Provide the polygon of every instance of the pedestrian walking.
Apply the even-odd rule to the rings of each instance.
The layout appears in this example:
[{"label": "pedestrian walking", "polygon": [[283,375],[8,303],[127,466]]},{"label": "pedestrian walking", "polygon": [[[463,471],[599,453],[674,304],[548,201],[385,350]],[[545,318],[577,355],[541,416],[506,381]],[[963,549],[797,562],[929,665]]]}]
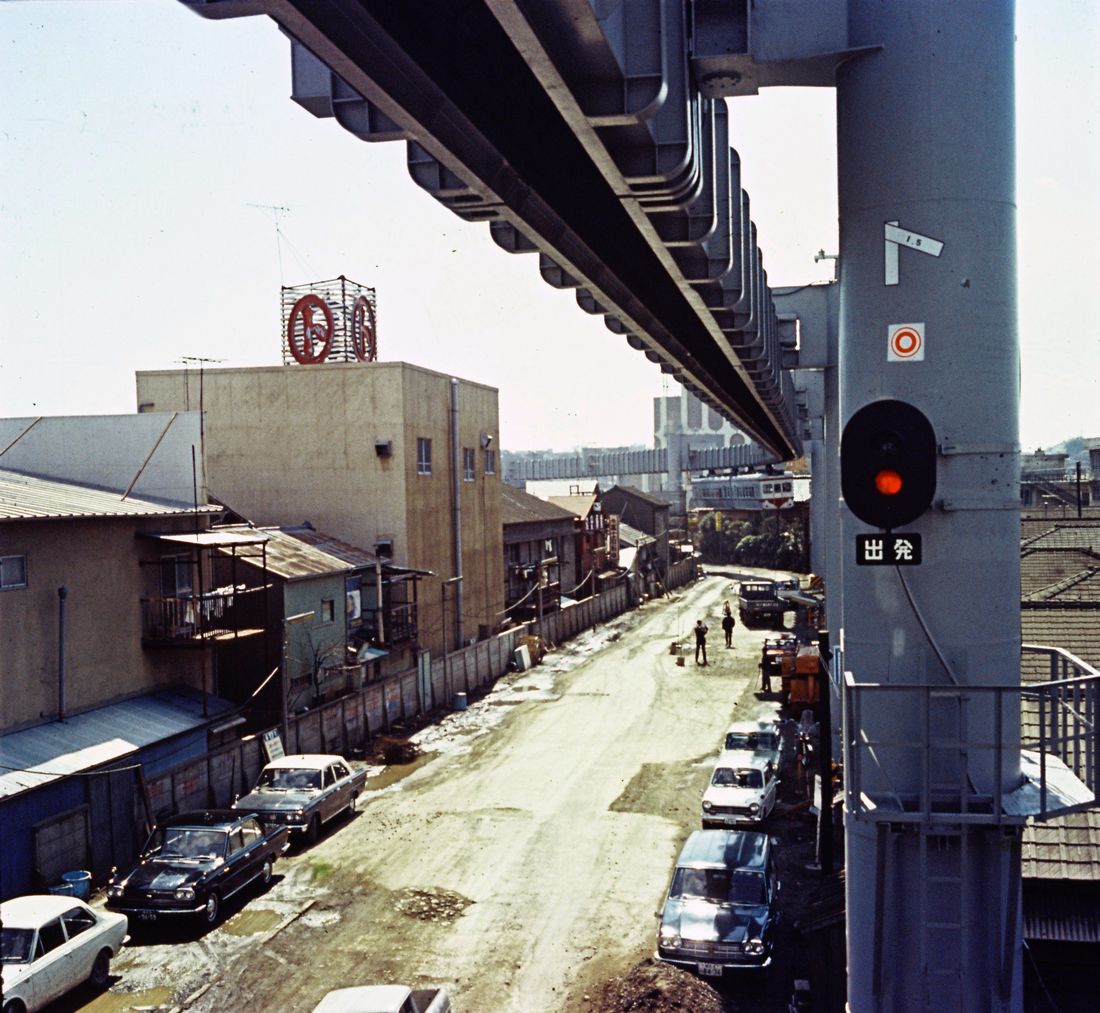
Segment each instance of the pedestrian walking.
[{"label": "pedestrian walking", "polygon": [[725,603],[721,623],[725,638],[725,645],[728,649],[732,647],[732,633],[735,623],[728,601]]},{"label": "pedestrian walking", "polygon": [[[699,619],[694,627],[695,639],[695,660],[696,664],[707,665],[706,649],[706,636],[708,632],[708,628],[702,619]],[[702,657],[702,661],[700,663],[700,653]]]}]

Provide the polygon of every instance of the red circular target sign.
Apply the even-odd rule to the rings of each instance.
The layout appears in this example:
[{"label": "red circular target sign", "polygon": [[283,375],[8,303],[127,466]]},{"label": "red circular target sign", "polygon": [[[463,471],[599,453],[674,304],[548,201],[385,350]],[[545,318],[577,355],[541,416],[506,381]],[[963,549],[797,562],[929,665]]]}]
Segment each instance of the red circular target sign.
[{"label": "red circular target sign", "polygon": [[359,296],[354,305],[352,317],[352,341],[354,352],[359,361],[375,361],[377,357],[377,349],[375,327],[375,320],[373,308],[366,296]]},{"label": "red circular target sign", "polygon": [[333,314],[327,304],[317,295],[309,294],[300,298],[294,305],[289,316],[287,327],[287,341],[290,352],[296,361],[302,364],[313,364],[325,361],[331,347],[334,330]]},{"label": "red circular target sign", "polygon": [[888,330],[888,361],[915,361],[924,359],[924,323],[908,323],[891,325]]}]

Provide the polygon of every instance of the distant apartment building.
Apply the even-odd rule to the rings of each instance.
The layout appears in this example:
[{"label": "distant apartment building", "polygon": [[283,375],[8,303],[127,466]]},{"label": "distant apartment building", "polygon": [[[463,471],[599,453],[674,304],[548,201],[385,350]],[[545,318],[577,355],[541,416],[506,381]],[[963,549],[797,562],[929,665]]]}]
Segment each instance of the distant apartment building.
[{"label": "distant apartment building", "polygon": [[[205,370],[201,377],[192,369],[137,373],[138,411],[205,410],[205,444],[211,493],[238,514],[260,525],[308,525],[400,566],[426,572],[419,585],[418,647],[435,653],[487,634],[501,623],[504,609],[501,495],[497,464],[498,400],[496,389],[397,361]],[[417,646],[409,646],[404,662],[414,666]]]}]

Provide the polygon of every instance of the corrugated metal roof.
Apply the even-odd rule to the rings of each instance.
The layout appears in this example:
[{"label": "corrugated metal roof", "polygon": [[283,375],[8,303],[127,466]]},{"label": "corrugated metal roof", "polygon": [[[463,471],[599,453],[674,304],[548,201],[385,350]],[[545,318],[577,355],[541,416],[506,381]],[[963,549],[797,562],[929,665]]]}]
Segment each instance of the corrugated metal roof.
[{"label": "corrugated metal roof", "polygon": [[219,528],[189,533],[146,533],[144,537],[173,543],[214,548],[256,544],[262,544],[268,541],[268,535],[260,531],[249,529],[242,529],[234,525],[233,529]]},{"label": "corrugated metal roof", "polygon": [[1100,943],[1100,900],[1093,891],[1082,891],[1078,884],[1063,889],[1053,888],[1048,882],[1041,885],[1025,883],[1023,907],[1024,939],[1065,942]]},{"label": "corrugated metal roof", "polygon": [[[304,541],[295,534],[286,532],[276,527],[252,528],[234,525],[221,529],[229,533],[253,531],[267,536],[265,555],[267,572],[289,581],[311,577],[348,573],[354,569],[353,565]],[[260,566],[258,558],[242,557],[242,561],[247,565]]]},{"label": "corrugated metal roof", "polygon": [[503,525],[537,522],[558,521],[568,521],[572,523],[575,519],[573,512],[551,502],[532,495],[506,483],[501,484],[501,501]]},{"label": "corrugated metal roof", "polygon": [[[314,529],[297,527],[289,528],[283,527],[283,533],[289,535],[357,568],[374,567],[378,561],[377,554]],[[384,559],[382,563],[383,572],[416,574],[426,576],[432,575],[432,571],[408,567],[398,566]]]},{"label": "corrugated metal roof", "polygon": [[177,691],[163,691],[109,705],[69,717],[63,722],[56,721],[0,736],[0,798],[9,797],[73,773],[91,769],[127,756],[144,747],[206,725],[233,708],[229,703],[214,697],[207,697],[208,717],[204,717],[201,694]]},{"label": "corrugated metal roof", "polygon": [[[133,497],[123,498],[122,491],[83,486],[0,469],[0,520],[60,519],[96,517],[117,517],[174,516],[195,513],[193,505],[153,501]],[[199,508],[200,514],[219,513],[221,508],[205,505]]]},{"label": "corrugated metal roof", "polygon": [[656,539],[652,536],[627,524],[620,522],[619,527],[620,541],[628,545],[639,547],[655,543]]}]

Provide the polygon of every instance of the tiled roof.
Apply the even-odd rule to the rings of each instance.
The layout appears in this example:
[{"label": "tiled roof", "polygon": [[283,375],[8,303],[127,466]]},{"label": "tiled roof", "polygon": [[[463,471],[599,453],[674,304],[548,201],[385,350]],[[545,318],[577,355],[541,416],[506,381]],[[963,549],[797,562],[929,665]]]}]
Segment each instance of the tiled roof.
[{"label": "tiled roof", "polygon": [[1100,605],[1100,566],[1095,566],[1079,572],[1072,574],[1061,580],[1024,596],[1024,602],[1093,603]]},{"label": "tiled roof", "polygon": [[501,502],[503,525],[545,521],[575,520],[575,516],[572,512],[556,504],[532,495],[504,482],[501,486]]},{"label": "tiled roof", "polygon": [[1100,811],[1092,810],[1070,814],[1043,822],[1034,821],[1026,826],[1022,843],[1023,877],[1028,878],[1100,882]]},{"label": "tiled roof", "polygon": [[[1100,671],[1100,609],[1073,607],[1029,607],[1025,605],[1021,613],[1022,640],[1026,643],[1061,647]],[[1040,681],[1051,678],[1042,658],[1029,654],[1024,654],[1022,668],[1025,682]]]},{"label": "tiled roof", "polygon": [[1055,523],[1041,533],[1028,538],[1022,542],[1022,547],[1026,549],[1042,548],[1079,549],[1100,552],[1100,525],[1088,523],[1083,524]]},{"label": "tiled roof", "polygon": [[[28,520],[115,517],[177,516],[194,512],[193,505],[154,501],[131,496],[123,498],[123,490],[111,490],[48,479],[0,469],[0,520]],[[204,515],[221,511],[204,505],[198,511]]]},{"label": "tiled roof", "polygon": [[1080,549],[1034,548],[1023,549],[1021,560],[1021,589],[1024,597],[1042,590],[1089,569],[1100,567],[1100,554]]}]

